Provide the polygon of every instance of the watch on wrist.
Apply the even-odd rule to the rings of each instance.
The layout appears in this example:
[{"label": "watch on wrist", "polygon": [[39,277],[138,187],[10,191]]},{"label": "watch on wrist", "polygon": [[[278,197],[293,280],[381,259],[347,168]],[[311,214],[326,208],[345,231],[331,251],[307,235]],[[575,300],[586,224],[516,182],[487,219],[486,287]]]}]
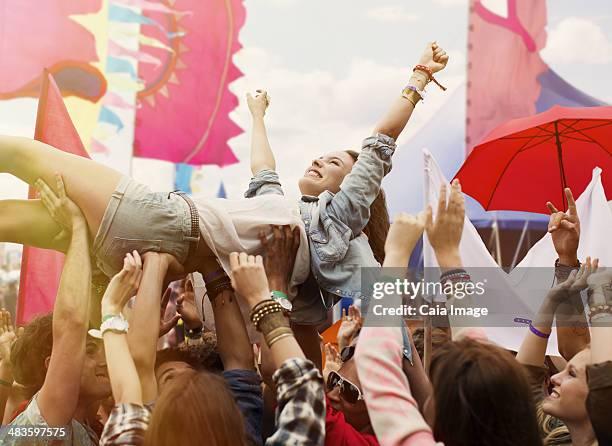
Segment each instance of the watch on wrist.
[{"label": "watch on wrist", "polygon": [[288,298],[287,294],[283,292],[275,290],[273,290],[270,295],[271,299],[280,304],[283,309],[287,312],[290,312],[292,309],[292,304],[290,300]]},{"label": "watch on wrist", "polygon": [[188,328],[185,324],[184,327],[184,331],[185,337],[193,340],[194,339],[200,339],[202,336],[203,331],[203,327],[202,326],[192,329]]},{"label": "watch on wrist", "polygon": [[129,328],[129,324],[127,320],[120,314],[118,315],[111,315],[105,316],[103,321],[100,327],[100,332],[102,336],[107,331],[111,331],[117,333],[127,333]]}]

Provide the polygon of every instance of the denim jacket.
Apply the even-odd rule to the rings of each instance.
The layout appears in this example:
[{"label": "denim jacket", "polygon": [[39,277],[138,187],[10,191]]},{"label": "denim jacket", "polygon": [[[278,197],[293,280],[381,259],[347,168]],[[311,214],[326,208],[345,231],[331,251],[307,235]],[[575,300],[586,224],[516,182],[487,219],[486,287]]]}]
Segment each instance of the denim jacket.
[{"label": "denim jacket", "polygon": [[[362,232],[370,217],[370,207],[379,192],[382,179],[391,170],[391,156],[396,148],[394,139],[385,135],[380,134],[364,139],[362,150],[350,173],[345,176],[338,193],[325,191],[318,196],[303,196],[298,204],[308,238],[311,257],[311,272],[322,290],[341,297],[361,298],[360,268],[380,266],[374,257],[366,235]],[[253,178],[245,195],[246,198],[266,194],[283,194],[277,173],[271,170],[262,170]]]},{"label": "denim jacket", "polygon": [[[364,139],[359,157],[349,174],[345,176],[338,193],[324,191],[318,196],[303,196],[298,204],[309,242],[311,265],[311,273],[323,291],[340,297],[361,298],[367,302],[370,296],[362,296],[360,267],[380,267],[374,256],[363,230],[370,218],[370,207],[380,191],[382,179],[391,171],[391,159],[396,147],[395,140],[383,133]],[[284,194],[277,173],[272,170],[262,170],[253,177],[245,194],[246,198],[267,194]],[[402,333],[404,337],[404,356],[410,359],[409,343],[404,329]]]}]

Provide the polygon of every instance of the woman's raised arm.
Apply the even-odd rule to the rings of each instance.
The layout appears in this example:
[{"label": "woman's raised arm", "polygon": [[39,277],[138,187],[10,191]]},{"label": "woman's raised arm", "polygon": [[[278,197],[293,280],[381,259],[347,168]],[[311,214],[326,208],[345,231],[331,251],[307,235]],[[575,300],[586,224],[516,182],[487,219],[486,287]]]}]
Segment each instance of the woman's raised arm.
[{"label": "woman's raised arm", "polygon": [[276,169],[275,159],[270,146],[264,120],[265,112],[269,104],[269,98],[266,91],[258,90],[254,98],[251,94],[247,94],[247,101],[253,120],[253,125],[251,141],[251,169],[253,176],[262,170],[268,169],[272,171]]}]

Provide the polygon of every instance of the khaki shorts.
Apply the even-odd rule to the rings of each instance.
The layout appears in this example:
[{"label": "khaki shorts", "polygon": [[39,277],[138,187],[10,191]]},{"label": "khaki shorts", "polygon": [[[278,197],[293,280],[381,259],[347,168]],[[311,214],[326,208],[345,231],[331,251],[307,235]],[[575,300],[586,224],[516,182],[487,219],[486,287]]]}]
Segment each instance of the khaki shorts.
[{"label": "khaki shorts", "polygon": [[182,263],[186,262],[190,242],[195,239],[191,236],[191,216],[189,207],[184,199],[173,193],[161,193],[153,192],[147,187],[127,177],[123,177],[112,195],[105,212],[93,245],[93,254],[98,267],[107,277],[112,277],[122,269],[125,254],[134,250],[142,254],[149,251],[169,253]]}]

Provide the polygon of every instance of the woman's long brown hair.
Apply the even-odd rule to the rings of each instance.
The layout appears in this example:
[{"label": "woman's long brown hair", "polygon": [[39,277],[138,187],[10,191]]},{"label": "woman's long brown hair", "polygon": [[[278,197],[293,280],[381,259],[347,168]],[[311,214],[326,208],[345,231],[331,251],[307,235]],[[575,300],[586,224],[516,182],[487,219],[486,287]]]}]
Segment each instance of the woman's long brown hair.
[{"label": "woman's long brown hair", "polygon": [[189,445],[232,446],[244,446],[249,444],[245,431],[243,417],[224,379],[208,372],[188,370],[181,373],[165,386],[163,391],[157,401],[145,437],[145,446]]},{"label": "woman's long brown hair", "polygon": [[535,406],[527,376],[522,367],[508,351],[497,346],[469,339],[465,339],[457,342],[448,342],[438,347],[432,359],[430,372],[434,393],[435,419],[433,431],[436,441],[442,442],[447,446],[541,446],[542,442],[539,431]]},{"label": "woman's long brown hair", "polygon": [[[385,256],[384,249],[385,242],[390,226],[389,215],[386,203],[385,194],[382,187],[370,207],[370,217],[368,222],[363,231],[368,238],[370,246],[377,261],[382,265]],[[351,150],[345,150],[353,159],[356,162],[360,153]]]}]

